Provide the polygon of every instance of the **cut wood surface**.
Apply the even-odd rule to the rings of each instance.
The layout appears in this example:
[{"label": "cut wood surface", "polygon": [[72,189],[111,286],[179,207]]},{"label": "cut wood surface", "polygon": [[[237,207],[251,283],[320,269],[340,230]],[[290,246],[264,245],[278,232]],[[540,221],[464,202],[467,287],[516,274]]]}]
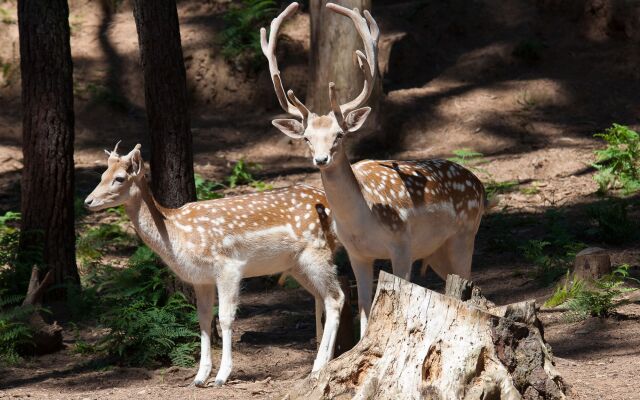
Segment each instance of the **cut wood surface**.
[{"label": "cut wood surface", "polygon": [[[363,339],[351,350],[330,362],[325,368],[305,379],[288,394],[288,399],[515,399],[564,399],[564,385],[553,364],[551,354],[541,334],[535,326],[519,322],[514,318],[497,316],[474,305],[421,287],[381,271],[370,321]],[[498,312],[508,315],[514,310],[526,310],[523,318],[533,319],[526,313],[536,309],[524,302],[515,307],[501,307]]]}]

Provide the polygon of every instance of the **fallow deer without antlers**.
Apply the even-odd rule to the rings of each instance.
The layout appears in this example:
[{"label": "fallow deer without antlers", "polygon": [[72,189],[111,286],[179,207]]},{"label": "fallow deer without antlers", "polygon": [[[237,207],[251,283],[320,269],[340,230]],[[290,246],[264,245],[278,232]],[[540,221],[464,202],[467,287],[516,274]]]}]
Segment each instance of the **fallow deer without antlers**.
[{"label": "fallow deer without antlers", "polygon": [[324,304],[326,321],[313,370],[318,370],[331,359],[344,298],[337,279],[332,258],[336,241],[331,229],[332,221],[323,192],[310,186],[300,185],[282,189],[221,199],[189,203],[177,209],[164,208],[154,200],[146,179],[139,144],[128,155],[118,156],[117,146],[109,153],[107,170],[102,174],[101,181],[85,201],[86,207],[94,211],[123,204],[139,236],[183,280],[194,285],[197,301],[197,310],[201,332],[201,357],[199,369],[194,381],[195,386],[203,386],[211,371],[210,333],[216,286],[219,296],[219,317],[223,342],[222,359],[215,383],[221,386],[227,379],[232,369],[231,342],[231,326],[234,319],[241,278],[287,272],[316,297],[316,318],[320,317],[319,304]]},{"label": "fallow deer without antlers", "polygon": [[365,78],[363,90],[354,100],[342,105],[338,103],[333,82],[328,84],[332,113],[320,116],[309,111],[291,90],[285,94],[278,68],[275,52],[278,30],[283,21],[294,13],[298,5],[293,3],[272,21],[268,41],[265,28],[261,29],[262,49],[269,62],[269,67],[278,100],[285,111],[301,119],[274,119],[273,125],[290,137],[305,140],[311,149],[314,164],[320,168],[323,185],[334,216],[337,236],[347,250],[357,281],[362,335],[365,330],[370,309],[373,274],[372,264],[375,259],[391,259],[394,274],[406,279],[410,278],[412,261],[422,259],[430,265],[442,279],[452,272],[469,279],[475,238],[485,207],[485,190],[479,179],[460,165],[444,160],[408,161],[381,161],[365,160],[351,166],[346,155],[342,139],[346,134],[356,132],[362,125],[372,109],[363,106],[371,94],[377,74],[377,44],[379,36],[378,26],[367,10],[362,17],[358,9],[351,10],[329,2],[327,8],[351,19],[364,43],[364,52],[356,51],[356,58]]}]

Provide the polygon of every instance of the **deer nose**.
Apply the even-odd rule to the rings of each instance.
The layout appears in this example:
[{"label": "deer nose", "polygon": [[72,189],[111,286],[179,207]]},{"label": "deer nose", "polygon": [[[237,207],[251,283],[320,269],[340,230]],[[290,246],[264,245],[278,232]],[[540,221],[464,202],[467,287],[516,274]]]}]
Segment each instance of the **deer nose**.
[{"label": "deer nose", "polygon": [[88,197],[89,198],[86,198],[84,202],[85,206],[87,206],[87,207],[91,205],[93,201],[93,199]]},{"label": "deer nose", "polygon": [[324,155],[326,156],[316,157],[314,159],[316,165],[325,165],[328,163],[329,157],[328,155]]}]

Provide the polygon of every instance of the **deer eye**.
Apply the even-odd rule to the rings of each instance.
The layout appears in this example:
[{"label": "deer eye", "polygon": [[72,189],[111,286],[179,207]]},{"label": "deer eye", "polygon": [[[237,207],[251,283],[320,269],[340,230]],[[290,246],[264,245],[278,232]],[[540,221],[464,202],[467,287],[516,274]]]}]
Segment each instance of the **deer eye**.
[{"label": "deer eye", "polygon": [[125,180],[125,178],[121,176],[117,176],[116,178],[115,176],[115,181],[119,183],[123,183]]}]

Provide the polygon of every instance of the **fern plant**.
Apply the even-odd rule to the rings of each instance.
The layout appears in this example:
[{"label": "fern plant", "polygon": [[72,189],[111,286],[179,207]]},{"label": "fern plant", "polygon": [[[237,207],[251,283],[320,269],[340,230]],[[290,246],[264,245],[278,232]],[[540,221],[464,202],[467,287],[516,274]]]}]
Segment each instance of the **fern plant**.
[{"label": "fern plant", "polygon": [[107,354],[120,363],[131,365],[150,365],[170,361],[175,365],[190,366],[195,362],[194,353],[198,345],[198,321],[195,309],[186,299],[182,293],[167,294],[165,287],[169,274],[167,268],[161,266],[158,258],[147,246],[140,246],[129,261],[129,269],[106,268],[96,286],[103,302],[100,323],[110,331],[96,346],[96,350]]},{"label": "fern plant", "polygon": [[589,316],[600,317],[605,317],[610,315],[620,306],[628,303],[628,300],[619,298],[623,294],[637,290],[637,288],[625,287],[625,283],[629,281],[640,283],[637,279],[630,277],[629,270],[630,266],[626,264],[617,268],[613,272],[593,281],[593,289],[588,289],[584,288],[578,291],[573,298],[566,303],[571,310],[573,315],[578,318],[584,318]]},{"label": "fern plant", "polygon": [[199,336],[196,329],[198,322],[194,307],[187,302],[185,297],[180,293],[175,293],[162,305],[155,304],[144,299],[140,299],[109,309],[102,319],[103,324],[109,329],[109,334],[100,342],[99,347],[105,348],[108,354],[127,364],[136,365],[150,365],[170,359],[174,364],[182,366],[192,366],[195,361],[193,354],[198,345],[197,340]]},{"label": "fern plant", "polygon": [[258,63],[261,52],[259,32],[260,27],[268,25],[269,21],[275,16],[278,10],[276,0],[240,0],[237,4],[233,4],[225,14],[224,19],[225,26],[221,33],[222,43],[222,54],[227,60],[240,61],[243,59],[254,67],[261,64]]},{"label": "fern plant", "polygon": [[571,278],[570,271],[567,270],[565,280],[560,284],[556,288],[553,294],[550,298],[545,301],[544,305],[547,307],[555,307],[560,305],[577,296],[584,288],[584,281],[575,277]]},{"label": "fern plant", "polygon": [[640,135],[626,126],[614,123],[610,128],[606,129],[604,133],[595,134],[594,137],[598,137],[604,139],[607,145],[604,149],[595,151],[596,157],[596,161],[593,165],[598,171],[594,177],[599,186],[599,190],[602,194],[613,189],[622,189],[623,193],[629,194],[640,190]]},{"label": "fern plant", "polygon": [[28,318],[36,309],[32,306],[20,306],[24,296],[12,295],[7,295],[5,291],[0,291],[0,365],[10,365],[18,363],[21,360],[20,351],[32,345],[32,330],[26,322]]}]

